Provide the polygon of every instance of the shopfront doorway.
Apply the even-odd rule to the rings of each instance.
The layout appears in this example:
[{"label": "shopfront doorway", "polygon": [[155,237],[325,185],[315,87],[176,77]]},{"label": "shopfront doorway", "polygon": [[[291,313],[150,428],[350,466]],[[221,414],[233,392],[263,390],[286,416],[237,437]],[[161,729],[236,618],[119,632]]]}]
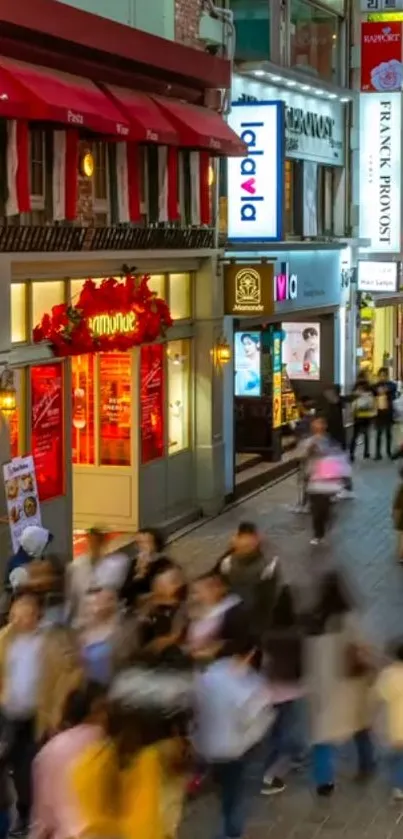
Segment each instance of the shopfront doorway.
[{"label": "shopfront doorway", "polygon": [[95,524],[110,529],[133,533],[138,527],[138,447],[136,430],[138,426],[138,350],[134,349],[126,352],[114,352],[74,356],[71,361],[72,395],[72,452],[73,474],[73,522],[75,530],[81,530]]}]

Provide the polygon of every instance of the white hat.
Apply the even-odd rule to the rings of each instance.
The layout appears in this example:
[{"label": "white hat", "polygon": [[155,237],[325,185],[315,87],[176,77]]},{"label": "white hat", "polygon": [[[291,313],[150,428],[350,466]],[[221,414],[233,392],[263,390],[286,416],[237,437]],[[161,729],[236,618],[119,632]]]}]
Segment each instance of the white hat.
[{"label": "white hat", "polygon": [[50,531],[39,526],[31,525],[33,526],[27,526],[22,533],[20,539],[20,545],[30,557],[40,557],[43,553],[48,543],[52,537]]}]

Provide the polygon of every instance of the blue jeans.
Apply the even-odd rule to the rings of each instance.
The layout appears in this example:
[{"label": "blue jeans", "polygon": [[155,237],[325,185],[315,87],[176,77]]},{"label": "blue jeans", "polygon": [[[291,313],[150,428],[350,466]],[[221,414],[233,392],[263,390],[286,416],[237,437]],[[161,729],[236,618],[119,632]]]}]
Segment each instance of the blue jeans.
[{"label": "blue jeans", "polygon": [[[315,785],[318,787],[334,784],[335,780],[335,761],[337,749],[333,744],[314,744],[313,751],[313,774]],[[369,730],[363,729],[355,734],[353,739],[357,754],[358,768],[359,772],[364,773],[372,772],[375,762],[373,746]]]},{"label": "blue jeans", "polygon": [[269,732],[267,740],[267,748],[264,766],[265,772],[269,772],[276,765],[280,758],[287,757],[297,759],[301,757],[305,750],[301,740],[299,731],[300,727],[300,716],[301,704],[300,700],[291,700],[286,702],[274,705],[275,717],[274,722]]},{"label": "blue jeans", "polygon": [[246,769],[248,762],[246,755],[236,760],[224,762],[216,763],[213,768],[214,777],[219,790],[223,826],[222,835],[228,839],[241,839],[244,833],[245,817],[245,781]]},{"label": "blue jeans", "polygon": [[8,811],[0,811],[0,839],[7,839],[10,827],[10,817]]},{"label": "blue jeans", "polygon": [[391,752],[389,756],[390,775],[390,779],[392,787],[403,790],[403,750],[396,749]]}]

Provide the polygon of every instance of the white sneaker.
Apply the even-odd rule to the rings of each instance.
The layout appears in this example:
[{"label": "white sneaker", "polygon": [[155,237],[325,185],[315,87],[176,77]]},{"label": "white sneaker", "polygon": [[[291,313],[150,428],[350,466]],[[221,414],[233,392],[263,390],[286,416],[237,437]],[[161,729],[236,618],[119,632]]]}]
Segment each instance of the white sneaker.
[{"label": "white sneaker", "polygon": [[355,493],[351,490],[347,490],[343,489],[336,496],[338,500],[350,500],[356,498],[356,497]]},{"label": "white sneaker", "polygon": [[315,546],[319,545],[321,542],[321,540],[317,538],[312,538],[310,541],[310,545]]},{"label": "white sneaker", "polygon": [[392,793],[393,795],[393,799],[396,801],[403,801],[403,789],[399,788],[394,788]]}]

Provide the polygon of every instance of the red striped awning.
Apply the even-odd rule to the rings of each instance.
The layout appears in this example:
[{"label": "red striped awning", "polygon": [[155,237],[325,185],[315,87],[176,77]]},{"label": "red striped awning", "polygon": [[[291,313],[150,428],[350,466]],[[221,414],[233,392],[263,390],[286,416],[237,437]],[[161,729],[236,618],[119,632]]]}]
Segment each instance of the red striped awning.
[{"label": "red striped awning", "polygon": [[233,130],[217,112],[207,108],[161,97],[154,96],[153,98],[179,134],[179,146],[209,150],[212,155],[235,156],[245,156],[247,152],[247,147]]},{"label": "red striped awning", "polygon": [[178,133],[165,115],[163,111],[150,96],[140,92],[115,86],[103,85],[103,88],[124,116],[130,126],[130,138],[141,143],[153,143],[161,145],[177,145],[179,141]]},{"label": "red striped awning", "polygon": [[2,103],[0,98],[0,115],[31,120],[50,121],[93,131],[102,134],[130,139],[130,127],[128,122],[114,103],[95,83],[84,78],[29,64],[0,57],[0,89],[4,79],[4,91],[8,93],[7,85],[18,93],[21,102],[15,101],[15,111],[11,106],[6,114],[2,109]]}]

